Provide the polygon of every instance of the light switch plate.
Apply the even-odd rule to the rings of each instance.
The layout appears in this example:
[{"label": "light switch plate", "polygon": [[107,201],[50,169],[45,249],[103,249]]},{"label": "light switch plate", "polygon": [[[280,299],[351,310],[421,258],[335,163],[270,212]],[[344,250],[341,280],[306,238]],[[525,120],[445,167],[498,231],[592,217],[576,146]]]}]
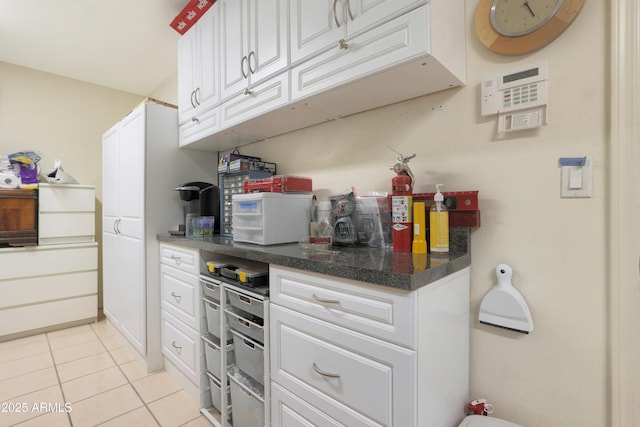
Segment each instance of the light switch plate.
[{"label": "light switch plate", "polygon": [[[561,166],[561,198],[588,198],[592,197],[592,168],[591,159],[587,158],[584,166]],[[582,174],[581,179],[582,188],[570,188],[573,186],[575,187],[577,182],[581,180],[579,178],[580,173]]]}]

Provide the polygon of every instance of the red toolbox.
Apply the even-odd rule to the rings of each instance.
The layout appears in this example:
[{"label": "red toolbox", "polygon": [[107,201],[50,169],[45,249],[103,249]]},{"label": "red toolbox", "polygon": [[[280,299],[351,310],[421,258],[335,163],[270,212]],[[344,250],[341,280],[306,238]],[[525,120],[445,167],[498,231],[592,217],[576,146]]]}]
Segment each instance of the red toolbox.
[{"label": "red toolbox", "polygon": [[243,184],[243,190],[245,194],[251,193],[270,192],[286,193],[289,192],[301,192],[305,193],[312,192],[312,182],[311,178],[281,175],[277,175],[268,178],[245,180]]}]

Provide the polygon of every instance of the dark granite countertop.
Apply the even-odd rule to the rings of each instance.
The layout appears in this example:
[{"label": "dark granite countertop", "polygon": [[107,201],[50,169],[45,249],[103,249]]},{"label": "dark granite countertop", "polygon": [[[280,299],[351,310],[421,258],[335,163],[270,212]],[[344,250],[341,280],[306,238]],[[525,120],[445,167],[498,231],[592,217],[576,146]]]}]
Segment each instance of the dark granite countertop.
[{"label": "dark granite countertop", "polygon": [[284,266],[349,279],[378,284],[404,290],[414,290],[434,282],[439,279],[463,269],[471,264],[470,245],[470,229],[452,228],[450,232],[450,252],[447,258],[438,258],[427,255],[394,252],[390,249],[364,247],[344,248],[334,248],[324,251],[305,249],[297,244],[289,244],[265,246],[235,242],[230,238],[219,236],[201,239],[188,239],[181,237],[166,235],[157,235],[159,241],[224,255],[248,259],[255,261]]}]

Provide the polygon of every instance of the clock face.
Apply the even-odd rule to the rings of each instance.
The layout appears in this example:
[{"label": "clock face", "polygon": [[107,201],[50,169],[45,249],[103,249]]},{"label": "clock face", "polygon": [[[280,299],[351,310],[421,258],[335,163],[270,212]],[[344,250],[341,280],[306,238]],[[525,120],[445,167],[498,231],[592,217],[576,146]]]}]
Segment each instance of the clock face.
[{"label": "clock face", "polygon": [[491,23],[494,29],[499,33],[508,37],[514,37],[528,34],[544,26],[558,11],[564,0],[494,0],[491,7],[490,16]]}]

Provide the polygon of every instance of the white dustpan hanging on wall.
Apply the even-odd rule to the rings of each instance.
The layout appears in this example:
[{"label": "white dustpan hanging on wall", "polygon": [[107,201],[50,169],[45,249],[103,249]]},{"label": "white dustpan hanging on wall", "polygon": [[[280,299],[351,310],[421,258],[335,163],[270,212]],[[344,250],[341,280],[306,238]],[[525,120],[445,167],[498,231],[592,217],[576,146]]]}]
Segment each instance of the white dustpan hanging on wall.
[{"label": "white dustpan hanging on wall", "polygon": [[482,323],[507,329],[527,334],[533,331],[533,321],[531,313],[527,304],[520,292],[514,288],[511,282],[512,274],[512,270],[510,266],[505,264],[501,264],[496,267],[496,273],[498,281],[487,293],[484,297],[481,303],[479,313],[479,321]]}]

